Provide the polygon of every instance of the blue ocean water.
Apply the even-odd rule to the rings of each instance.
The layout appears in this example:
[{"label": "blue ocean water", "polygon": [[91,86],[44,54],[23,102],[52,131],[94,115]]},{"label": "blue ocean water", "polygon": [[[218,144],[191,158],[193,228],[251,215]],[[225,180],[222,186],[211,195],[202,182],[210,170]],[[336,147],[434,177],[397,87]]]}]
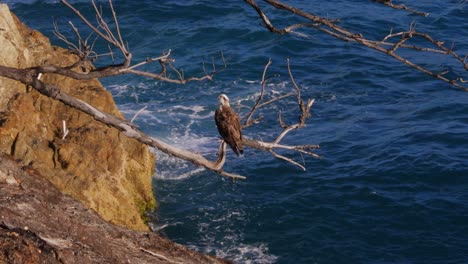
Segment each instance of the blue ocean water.
[{"label": "blue ocean water", "polygon": [[[250,106],[261,89],[260,80],[264,66],[271,57],[269,91],[277,96],[294,90],[287,72],[286,59],[290,59],[292,70],[305,98],[315,98],[311,119],[305,128],[291,133],[284,141],[289,144],[320,144],[319,159],[285,153],[306,166],[306,171],[254,149],[247,149],[243,159],[229,153],[225,170],[248,176],[247,180],[233,181],[156,151],[158,162],[153,184],[160,208],[153,214],[155,231],[195,250],[244,263],[468,263],[468,94],[421,73],[384,55],[352,43],[346,43],[319,32],[307,29],[310,38],[274,35],[261,26],[257,14],[242,1],[208,1],[146,0],[142,1],[114,1],[122,30],[136,61],[157,56],[170,49],[178,67],[183,69],[186,76],[203,75],[203,62],[209,71],[213,60],[220,67],[223,56],[228,67],[211,81],[175,85],[130,75],[100,80],[113,94],[120,109],[130,118],[143,107],[147,107],[135,121],[146,134],[214,159],[217,150],[218,136],[213,118],[219,92],[227,94],[234,101]],[[468,2],[459,0],[397,1],[418,10],[431,13],[429,17],[422,17],[367,1],[287,1],[305,10],[329,18],[339,18],[341,26],[371,38],[381,39],[391,31],[407,30],[412,22],[417,29],[447,43],[463,56],[468,52]],[[69,19],[84,30],[70,11],[56,1],[25,1],[6,1],[23,22],[49,36],[55,44],[62,45],[52,34],[52,23],[55,18],[67,32],[66,24]],[[263,123],[247,129],[243,134],[259,140],[271,140],[279,131],[276,112],[283,111],[285,122],[294,123],[297,118],[296,102],[285,100],[265,109]],[[468,80],[467,72],[443,55],[412,52],[409,58],[434,70],[449,69]],[[298,20],[285,13],[266,8],[274,22],[284,26]],[[92,15],[88,1],[71,1],[85,14]],[[147,66],[146,70],[157,70],[157,66]]]}]

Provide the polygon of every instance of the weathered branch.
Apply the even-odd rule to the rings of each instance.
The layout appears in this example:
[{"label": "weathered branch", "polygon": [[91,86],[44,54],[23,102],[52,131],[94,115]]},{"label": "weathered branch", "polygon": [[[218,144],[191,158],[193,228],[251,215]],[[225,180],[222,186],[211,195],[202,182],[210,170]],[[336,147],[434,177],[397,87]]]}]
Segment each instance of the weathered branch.
[{"label": "weathered branch", "polygon": [[249,147],[252,148],[264,151],[268,151],[274,149],[279,149],[296,151],[316,158],[320,158],[320,156],[310,151],[320,148],[320,146],[318,145],[285,145],[273,142],[267,142],[250,139],[246,137],[244,137],[243,142],[244,145]]},{"label": "weathered branch", "polygon": [[415,14],[426,17],[429,16],[429,13],[418,11],[408,7],[404,5],[400,5],[394,4],[393,5],[392,0],[373,0],[373,1],[390,7],[396,9],[405,10],[414,14]]},{"label": "weathered branch", "polygon": [[[200,77],[193,77],[185,78],[183,73],[176,68],[172,64],[175,60],[170,57],[171,51],[154,58],[150,58],[132,65],[132,54],[126,45],[122,35],[115,10],[111,0],[107,0],[112,16],[112,20],[115,27],[115,31],[111,30],[102,13],[93,0],[91,2],[96,14],[97,25],[95,25],[83,15],[75,7],[65,0],[60,1],[75,13],[92,32],[85,41],[74,25],[70,21],[70,25],[77,39],[75,44],[59,31],[57,23],[54,26],[54,34],[67,45],[72,52],[78,55],[79,60],[75,63],[67,67],[61,67],[50,65],[40,67],[36,67],[36,71],[46,73],[55,73],[76,79],[83,80],[113,76],[130,73],[167,82],[183,84],[193,81],[212,80],[213,76],[226,68],[225,62],[223,60],[223,67],[217,69],[213,64],[213,70]],[[124,59],[120,64],[112,64],[96,69],[91,69],[90,71],[80,72],[72,71],[72,68],[87,61],[93,61],[104,55],[110,55],[114,61],[114,53],[111,47],[117,49]],[[88,44],[89,37],[95,33],[101,39],[108,43],[110,52],[105,54],[99,54],[93,50],[94,44]],[[138,67],[158,61],[161,66],[161,71],[158,73],[136,70]],[[168,78],[167,67],[171,69],[178,78]]]},{"label": "weathered branch", "polygon": [[260,103],[263,99],[265,92],[266,81],[267,81],[265,77],[266,77],[267,70],[269,66],[270,66],[272,62],[270,58],[268,62],[265,66],[264,69],[262,76],[261,87],[261,92],[255,103],[249,113],[248,113],[245,121],[243,127],[244,128],[248,127],[257,121],[258,121],[258,119],[252,121],[251,119],[256,110],[260,107]]},{"label": "weathered branch", "polygon": [[[468,70],[468,65],[465,59],[458,55],[451,49],[444,46],[444,42],[435,40],[426,33],[417,32],[412,25],[409,31],[390,34],[381,41],[373,40],[365,38],[362,34],[355,33],[348,30],[337,25],[336,21],[317,16],[286,4],[276,0],[263,0],[268,4],[279,10],[285,10],[310,22],[302,24],[323,32],[341,40],[349,42],[355,42],[372,49],[376,50],[389,56],[409,66],[430,76],[445,82],[464,91],[468,91],[468,86],[465,86],[460,76],[452,79],[448,79],[441,74],[430,70],[413,62],[407,58],[397,54],[398,49],[402,48],[416,50],[414,51],[435,52],[448,55],[459,61],[465,70]],[[253,7],[268,29],[273,33],[282,34],[290,33],[289,26],[283,29],[279,29],[274,26],[271,21],[265,13],[254,0],[245,0],[249,5]],[[409,40],[415,38],[419,38],[434,46],[434,49],[413,45],[404,44]],[[393,42],[389,41],[397,37],[401,37]]]},{"label": "weathered branch", "polygon": [[275,157],[291,163],[305,170],[305,167],[292,159],[280,155],[273,150],[276,149],[281,149],[286,150],[295,151],[317,158],[321,157],[310,151],[320,147],[317,145],[301,145],[293,146],[280,144],[287,134],[293,130],[299,129],[305,126],[305,122],[310,116],[310,110],[314,102],[314,99],[309,99],[305,105],[301,95],[301,90],[295,81],[292,72],[291,73],[289,58],[287,61],[288,72],[296,93],[289,93],[285,95],[276,97],[266,102],[263,102],[266,92],[266,85],[268,78],[266,79],[267,71],[272,62],[270,59],[264,68],[261,84],[261,92],[254,104],[245,118],[243,128],[247,128],[254,124],[258,123],[261,118],[252,119],[255,112],[262,107],[284,98],[294,95],[296,95],[297,102],[299,107],[299,112],[298,123],[289,125],[287,125],[283,122],[280,111],[279,116],[279,123],[283,129],[272,142],[255,141],[244,136],[243,143],[246,146],[264,151],[267,151]]},{"label": "weathered branch", "polygon": [[[226,177],[237,179],[242,179],[246,177],[222,170],[226,160],[226,143],[222,141],[219,146],[218,155],[216,161],[211,161],[199,154],[175,147],[156,138],[152,138],[142,132],[132,123],[100,110],[91,105],[68,94],[58,87],[43,82],[40,77],[43,74],[57,74],[80,80],[86,80],[132,73],[168,82],[181,83],[192,81],[211,80],[214,75],[225,68],[217,69],[213,62],[213,71],[201,77],[193,77],[185,78],[183,72],[176,69],[172,64],[173,60],[170,56],[170,52],[155,58],[150,58],[137,64],[131,65],[132,56],[125,44],[120,31],[116,14],[110,0],[109,4],[117,32],[113,33],[93,0],[92,2],[97,18],[97,27],[87,20],[82,14],[66,1],[61,1],[67,6],[92,30],[92,34],[96,34],[120,51],[124,57],[124,61],[120,64],[107,66],[96,69],[92,68],[83,72],[75,71],[74,67],[98,57],[97,53],[91,57],[93,44],[88,44],[89,37],[83,40],[77,29],[71,24],[78,42],[74,44],[58,31],[58,26],[56,25],[56,36],[64,41],[80,59],[75,63],[66,67],[62,67],[54,65],[48,65],[19,69],[0,65],[0,76],[19,81],[33,88],[43,95],[59,101],[66,105],[89,115],[99,122],[113,127],[119,130],[126,136],[147,145],[155,148],[167,154],[190,162],[197,166],[200,166]],[[274,98],[264,102],[267,80],[266,75],[271,59],[264,69],[262,77],[262,91],[251,110],[245,123],[247,127],[259,120],[252,120],[254,113],[260,108],[287,97],[296,94],[300,112],[298,124],[284,125],[283,130],[272,143],[253,140],[245,137],[243,142],[245,146],[270,152],[274,157],[285,160],[305,170],[304,166],[289,158],[278,154],[274,150],[278,149],[294,151],[314,157],[320,157],[312,152],[319,145],[301,145],[291,146],[280,143],[290,131],[304,127],[306,119],[310,118],[310,108],[315,100],[309,100],[304,104],[301,95],[301,90],[294,80],[288,60],[288,69],[295,92]],[[158,61],[162,68],[160,74],[135,70],[140,66]],[[167,66],[177,74],[178,79],[167,78]],[[66,124],[63,128],[64,135],[62,140],[66,140]],[[139,111],[132,120],[139,114]]]},{"label": "weathered branch", "polygon": [[[60,101],[66,105],[92,116],[95,120],[118,129],[126,136],[137,140],[144,144],[155,148],[167,154],[190,162],[198,166],[200,166],[226,177],[237,179],[245,179],[245,177],[240,175],[223,171],[223,166],[226,160],[226,144],[222,141],[219,148],[217,160],[212,162],[203,157],[202,155],[178,148],[157,139],[148,136],[136,128],[134,124],[110,114],[102,111],[83,101],[71,96],[57,87],[43,82],[38,78],[38,72],[35,68],[23,69],[17,69],[0,65],[0,76],[16,80],[32,87],[42,94],[53,99]],[[302,112],[299,124],[292,125],[283,130],[274,142],[262,142],[244,138],[244,144],[249,147],[272,153],[274,156],[288,161],[304,169],[302,165],[292,160],[279,155],[273,149],[280,149],[296,151],[314,157],[319,156],[309,151],[319,147],[316,145],[304,145],[290,146],[279,143],[289,131],[303,127],[305,120],[310,114]],[[298,95],[298,102],[302,111],[310,111],[313,100],[310,100],[306,107],[303,106],[299,88],[295,84]],[[268,102],[273,102],[273,99]]]},{"label": "weathered branch", "polygon": [[147,145],[155,148],[165,153],[188,161],[198,166],[201,166],[225,176],[243,179],[246,177],[225,172],[222,171],[218,163],[209,161],[202,156],[198,154],[178,148],[154,138],[152,138],[135,128],[133,124],[125,120],[123,120],[113,115],[99,110],[91,105],[68,94],[57,87],[43,83],[42,81],[38,80],[34,70],[25,70],[7,67],[0,65],[0,76],[5,77],[19,81],[36,89],[39,93],[56,100],[60,101],[66,105],[92,116],[95,120],[118,129],[126,136],[137,140]]}]

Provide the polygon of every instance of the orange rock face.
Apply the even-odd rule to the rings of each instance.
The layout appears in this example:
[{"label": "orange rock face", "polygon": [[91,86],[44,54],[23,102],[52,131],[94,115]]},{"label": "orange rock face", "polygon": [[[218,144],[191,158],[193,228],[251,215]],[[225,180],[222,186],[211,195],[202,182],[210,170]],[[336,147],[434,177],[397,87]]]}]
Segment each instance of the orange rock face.
[{"label": "orange rock face", "polygon": [[[142,218],[142,212],[155,207],[155,200],[152,192],[151,179],[154,169],[155,159],[148,147],[132,139],[128,139],[115,129],[99,123],[89,116],[52,99],[46,97],[18,82],[0,77],[0,152],[10,155],[24,164],[30,166],[45,176],[62,192],[70,195],[96,211],[103,218],[115,224],[141,230],[149,229]],[[65,49],[51,46],[49,40],[39,32],[30,29],[24,25],[10,12],[5,4],[0,4],[0,65],[22,68],[48,64],[66,66],[76,63],[76,57]],[[58,86],[64,91],[106,112],[121,116],[110,93],[104,89],[98,80],[80,81],[53,74],[48,74],[41,77],[44,82]],[[64,121],[69,132],[63,140],[63,125]]]}]

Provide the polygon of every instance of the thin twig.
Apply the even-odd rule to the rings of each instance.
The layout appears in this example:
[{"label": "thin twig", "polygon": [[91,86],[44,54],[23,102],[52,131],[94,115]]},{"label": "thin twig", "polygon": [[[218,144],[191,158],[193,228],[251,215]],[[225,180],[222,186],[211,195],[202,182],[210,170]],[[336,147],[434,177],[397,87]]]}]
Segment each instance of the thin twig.
[{"label": "thin twig", "polygon": [[145,106],[142,108],[136,113],[135,114],[130,121],[132,123],[134,123],[134,121],[138,115],[144,111],[148,106]]},{"label": "thin twig", "polygon": [[157,257],[161,259],[169,262],[172,263],[178,264],[182,264],[182,262],[180,262],[172,260],[161,254],[156,253],[152,251],[150,251],[141,247],[140,246],[140,250],[153,256]]},{"label": "thin twig", "polygon": [[265,65],[262,76],[261,87],[261,92],[254,105],[251,110],[248,114],[244,123],[243,127],[247,127],[251,125],[251,119],[256,110],[259,108],[260,104],[260,103],[263,99],[265,93],[266,79],[266,73],[268,69],[272,62],[270,58],[268,62],[266,65]]},{"label": "thin twig", "polygon": [[63,126],[63,133],[62,140],[64,140],[68,134],[69,132],[68,128],[67,130],[66,121],[64,120],[62,120]]},{"label": "thin twig", "polygon": [[144,61],[141,62],[133,65],[127,68],[120,70],[123,71],[128,71],[144,65],[147,64],[151,63],[155,61],[164,60],[168,58],[170,56],[171,50],[169,50],[168,53],[162,56],[154,58],[149,58]]},{"label": "thin twig", "polygon": [[298,166],[300,168],[304,171],[306,171],[306,168],[304,166],[297,162],[291,159],[284,156],[280,155],[275,152],[271,150],[269,152],[275,157],[286,161],[293,164],[294,165]]}]

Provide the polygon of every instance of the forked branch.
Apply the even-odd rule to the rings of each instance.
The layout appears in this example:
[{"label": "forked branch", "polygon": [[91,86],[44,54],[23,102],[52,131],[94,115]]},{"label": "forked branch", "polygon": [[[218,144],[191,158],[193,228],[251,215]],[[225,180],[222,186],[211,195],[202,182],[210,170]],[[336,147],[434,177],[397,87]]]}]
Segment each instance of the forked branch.
[{"label": "forked branch", "polygon": [[281,142],[286,136],[290,132],[304,127],[307,119],[311,117],[310,111],[315,99],[310,99],[305,102],[303,101],[300,87],[296,83],[291,70],[289,60],[288,58],[287,63],[289,76],[293,85],[295,92],[273,98],[265,102],[266,87],[267,79],[267,71],[272,62],[269,60],[265,67],[262,75],[261,88],[261,92],[255,102],[248,114],[246,115],[243,127],[247,128],[260,122],[261,117],[253,118],[256,111],[263,107],[290,96],[296,95],[297,104],[299,109],[299,113],[298,122],[293,124],[287,125],[282,119],[281,111],[278,120],[282,129],[282,130],[273,141],[269,142],[259,141],[253,140],[244,136],[243,145],[271,153],[275,157],[287,161],[305,170],[305,167],[292,159],[279,154],[274,150],[279,149],[291,151],[296,151],[301,154],[305,154],[312,157],[319,158],[321,157],[311,151],[320,147],[317,145],[289,145],[281,144]]},{"label": "forked branch", "polygon": [[[96,4],[94,0],[91,1],[96,17],[96,22],[92,22],[88,19],[78,10],[66,0],[60,1],[75,13],[90,30],[88,37],[84,39],[83,36],[71,22],[69,24],[73,31],[75,40],[73,41],[60,32],[58,24],[54,22],[54,34],[67,45],[67,46],[78,58],[76,62],[71,65],[64,67],[53,65],[46,65],[33,68],[37,73],[54,73],[81,80],[85,80],[120,75],[130,73],[166,82],[183,84],[192,81],[212,80],[213,76],[226,68],[226,64],[223,59],[221,67],[217,67],[213,63],[213,68],[211,72],[204,71],[204,75],[200,77],[193,77],[185,78],[183,72],[177,69],[173,64],[176,60],[171,57],[171,51],[165,52],[162,55],[150,57],[145,60],[132,65],[132,55],[122,35],[116,13],[111,0],[108,0],[108,6],[112,15],[112,26],[107,22],[101,9]],[[124,60],[118,64],[113,63],[96,69],[92,68],[86,71],[78,72],[73,70],[76,66],[89,65],[89,62],[94,62],[99,58],[105,56],[111,56],[113,62],[119,53]],[[158,62],[161,67],[160,72],[153,72],[138,70],[142,66],[148,64]],[[97,39],[103,40],[105,45],[109,46],[109,52],[105,53],[100,53],[94,50]]]},{"label": "forked branch", "polygon": [[[78,59],[74,64],[67,66],[48,65],[19,69],[0,65],[0,76],[19,81],[33,88],[43,95],[59,101],[67,105],[91,116],[97,121],[120,130],[124,135],[168,154],[187,161],[217,173],[223,176],[238,179],[244,179],[245,177],[237,174],[226,172],[222,169],[226,160],[226,144],[221,142],[218,152],[218,156],[215,161],[211,161],[199,154],[179,148],[155,138],[150,137],[137,129],[133,123],[102,111],[89,104],[70,95],[58,87],[43,82],[40,77],[43,74],[53,73],[80,80],[86,80],[110,76],[132,73],[168,82],[184,83],[191,81],[211,80],[212,76],[225,68],[217,69],[213,62],[213,71],[201,77],[195,77],[185,78],[183,72],[176,69],[171,63],[175,61],[170,56],[170,51],[161,55],[132,65],[131,61],[132,55],[122,37],[115,12],[111,1],[109,0],[109,5],[112,15],[115,31],[106,22],[100,8],[92,1],[97,19],[97,26],[85,18],[81,13],[65,0],[61,0],[93,31],[84,40],[74,25],[69,23],[78,42],[74,43],[58,31],[58,26],[56,25],[56,36],[64,41],[71,50],[77,55]],[[259,119],[252,119],[258,109],[295,94],[297,99],[300,112],[298,124],[288,125],[282,125],[283,129],[274,141],[266,142],[245,138],[243,145],[263,151],[267,151],[276,157],[287,161],[305,170],[304,166],[293,160],[275,152],[276,149],[299,152],[314,157],[319,157],[310,151],[319,147],[316,145],[288,145],[280,143],[289,132],[295,129],[302,128],[305,124],[306,119],[310,117],[310,109],[314,101],[309,99],[305,104],[301,96],[301,91],[294,80],[288,63],[289,73],[294,86],[295,92],[281,96],[265,101],[266,83],[268,79],[266,75],[270,61],[265,67],[262,77],[262,91],[252,108],[245,123],[245,127],[258,123]],[[105,40],[107,44],[120,52],[124,59],[122,63],[110,65],[96,69],[91,66],[85,71],[76,68],[76,66],[82,66],[95,60],[102,56],[93,50],[96,39],[90,41],[93,36]],[[155,73],[140,71],[135,68],[154,62],[159,62],[162,68],[160,73]],[[168,76],[168,71],[173,71],[178,78],[173,79]],[[111,47],[109,54],[113,57],[114,52]]]},{"label": "forked branch", "polygon": [[[28,69],[17,69],[0,65],[0,76],[19,81],[33,88],[42,94],[53,99],[60,101],[66,105],[76,109],[89,115],[99,122],[113,127],[118,129],[126,136],[137,140],[142,143],[155,148],[165,153],[179,158],[218,173],[223,176],[234,178],[244,179],[246,177],[222,171],[222,165],[225,158],[221,157],[215,162],[211,162],[199,154],[178,148],[172,145],[166,143],[158,139],[150,137],[139,130],[132,123],[100,110],[87,103],[68,94],[58,87],[44,83],[37,76],[34,70]],[[225,146],[219,149],[222,156],[225,156]]]},{"label": "forked branch", "polygon": [[[155,148],[165,153],[190,162],[195,165],[200,166],[217,173],[223,176],[238,179],[244,179],[246,177],[239,175],[222,170],[226,160],[226,144],[221,142],[218,152],[218,156],[215,161],[211,161],[199,154],[179,148],[155,138],[150,137],[137,129],[135,125],[131,122],[124,120],[113,115],[102,111],[83,101],[71,96],[58,87],[44,83],[40,79],[35,69],[17,69],[0,65],[0,76],[16,80],[32,87],[42,94],[53,99],[60,101],[66,105],[92,116],[95,120],[118,129],[126,136],[137,140],[144,144]],[[283,130],[273,142],[265,142],[244,138],[244,145],[253,148],[263,151],[267,151],[276,157],[287,161],[304,169],[306,168],[297,162],[276,153],[274,150],[279,149],[294,151],[315,157],[319,157],[310,151],[319,147],[316,145],[289,145],[281,144],[281,140],[292,130],[303,127],[307,118],[310,117],[310,109],[314,100],[309,100],[305,105],[302,100],[299,87],[294,83],[299,107],[301,112],[298,124],[290,125],[283,128]],[[258,99],[255,108],[269,104],[276,100],[272,99],[265,103]],[[268,65],[265,68],[265,72]],[[291,71],[290,75],[292,79]]]},{"label": "forked branch", "polygon": [[[410,26],[410,30],[406,32],[391,33],[382,40],[374,40],[366,38],[361,34],[352,32],[344,28],[337,25],[337,21],[324,18],[283,3],[277,0],[263,0],[269,5],[279,10],[283,10],[293,14],[307,21],[301,24],[296,24],[280,29],[276,28],[261,7],[257,4],[255,0],[245,0],[258,14],[267,28],[272,32],[279,34],[295,33],[302,37],[309,37],[305,33],[293,31],[301,27],[297,26],[312,28],[321,31],[338,39],[349,42],[355,42],[366,47],[379,51],[409,66],[430,76],[445,82],[464,91],[468,91],[468,86],[465,85],[461,76],[453,78],[449,78],[445,76],[446,71],[439,73],[419,64],[412,62],[409,58],[397,53],[398,49],[410,49],[421,52],[436,52],[450,56],[459,62],[466,72],[468,69],[468,65],[465,58],[459,55],[451,48],[446,47],[442,41],[438,41],[434,39],[426,33],[417,32],[413,24]],[[408,41],[418,38],[429,45],[433,48],[408,44]]]}]

